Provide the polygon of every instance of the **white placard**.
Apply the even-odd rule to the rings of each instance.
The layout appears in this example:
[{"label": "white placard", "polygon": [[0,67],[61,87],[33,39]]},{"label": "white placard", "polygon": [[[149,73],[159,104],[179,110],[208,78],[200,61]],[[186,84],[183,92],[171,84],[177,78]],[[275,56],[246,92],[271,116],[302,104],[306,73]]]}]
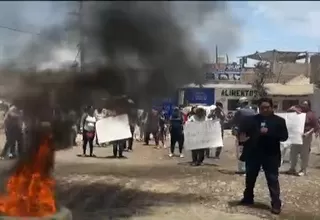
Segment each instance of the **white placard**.
[{"label": "white placard", "polygon": [[185,139],[184,146],[186,150],[190,150],[208,148],[212,148],[221,147],[223,146],[223,142],[221,132],[221,126],[219,120],[205,120],[207,121],[200,122],[194,121],[196,122],[187,122],[184,128]]},{"label": "white placard", "polygon": [[99,144],[101,143],[105,143],[117,140],[125,139],[133,137],[132,136],[129,124],[128,115],[124,114],[125,115],[120,115],[112,117],[108,117],[100,120],[96,123],[96,130]]},{"label": "white placard", "polygon": [[277,113],[275,114],[285,119],[288,131],[289,136],[288,140],[282,143],[283,146],[286,147],[291,145],[292,144],[301,144],[303,143],[303,139],[302,136],[304,132],[304,128],[306,116],[306,115],[307,114],[303,113],[298,114],[294,112],[292,113]]}]

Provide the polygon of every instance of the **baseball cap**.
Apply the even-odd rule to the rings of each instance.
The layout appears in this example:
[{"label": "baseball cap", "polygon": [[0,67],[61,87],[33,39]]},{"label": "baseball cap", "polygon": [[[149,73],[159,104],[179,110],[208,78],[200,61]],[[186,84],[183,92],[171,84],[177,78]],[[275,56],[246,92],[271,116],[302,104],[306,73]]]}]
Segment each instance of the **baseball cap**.
[{"label": "baseball cap", "polygon": [[247,102],[248,102],[248,98],[246,97],[241,97],[239,100],[240,105],[241,104]]}]

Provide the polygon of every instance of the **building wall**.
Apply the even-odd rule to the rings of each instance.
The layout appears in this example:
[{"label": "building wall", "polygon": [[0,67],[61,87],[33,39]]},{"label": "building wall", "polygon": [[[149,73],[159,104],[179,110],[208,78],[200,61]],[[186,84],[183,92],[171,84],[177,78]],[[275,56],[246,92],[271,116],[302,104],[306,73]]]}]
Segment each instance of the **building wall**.
[{"label": "building wall", "polygon": [[316,113],[317,117],[320,117],[320,89],[318,87],[314,86],[314,94],[310,96],[310,100],[312,105],[312,110]]},{"label": "building wall", "polygon": [[[310,68],[311,70],[311,66],[310,64],[302,63],[276,63],[274,69],[274,76],[266,81],[268,82],[266,83],[284,83],[299,75],[304,74],[304,75],[309,76]],[[255,77],[254,68],[245,68],[245,69],[242,74],[241,78],[241,82],[244,83],[252,83]]]},{"label": "building wall", "polygon": [[271,97],[273,101],[274,105],[277,105],[277,109],[279,112],[283,112],[287,111],[287,109],[294,105],[298,104],[305,100],[310,99],[310,96],[306,95],[307,96],[289,96],[291,97],[285,96],[271,96]]},{"label": "building wall", "polygon": [[320,55],[313,55],[315,56],[311,56],[310,61],[311,67],[310,82],[316,84],[318,84],[319,86],[320,80]]}]

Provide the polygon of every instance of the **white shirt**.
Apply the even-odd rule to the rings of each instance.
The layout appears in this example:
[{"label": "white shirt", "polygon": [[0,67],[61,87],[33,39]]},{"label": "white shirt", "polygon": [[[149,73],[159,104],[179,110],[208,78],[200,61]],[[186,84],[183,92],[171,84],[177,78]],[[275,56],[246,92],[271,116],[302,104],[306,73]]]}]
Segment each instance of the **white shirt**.
[{"label": "white shirt", "polygon": [[88,115],[85,120],[84,125],[84,130],[87,131],[95,131],[95,124],[97,120],[95,119],[97,118]]}]

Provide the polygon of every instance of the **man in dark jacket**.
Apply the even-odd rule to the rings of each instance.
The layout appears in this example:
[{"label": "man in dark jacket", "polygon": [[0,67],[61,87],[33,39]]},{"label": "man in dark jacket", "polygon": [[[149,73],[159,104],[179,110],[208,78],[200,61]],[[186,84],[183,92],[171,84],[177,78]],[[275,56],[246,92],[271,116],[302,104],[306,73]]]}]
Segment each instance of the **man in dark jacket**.
[{"label": "man in dark jacket", "polygon": [[286,141],[288,138],[288,133],[285,121],[284,119],[278,116],[273,113],[273,103],[271,99],[263,98],[259,100],[259,114],[254,116],[249,117],[244,122],[240,124],[239,131],[239,141],[244,142],[244,148],[240,159],[246,163],[246,186],[243,199],[241,200],[241,204],[246,205],[251,205],[254,201],[254,186],[261,167],[263,168],[267,182],[271,198],[271,212],[278,215],[281,211],[280,189],[278,177],[281,159],[280,142]]},{"label": "man in dark jacket", "polygon": [[156,146],[160,145],[159,144],[159,139],[158,135],[159,127],[159,116],[158,112],[154,109],[148,114],[146,125],[145,140],[145,145],[149,145],[150,135],[151,134],[153,135],[155,142]]},{"label": "man in dark jacket", "polygon": [[169,129],[171,138],[170,149],[169,157],[173,157],[174,153],[175,147],[176,142],[178,142],[179,148],[180,157],[183,158],[184,156],[182,153],[184,141],[183,124],[184,123],[180,110],[177,108],[175,108],[170,119],[170,125]]}]

